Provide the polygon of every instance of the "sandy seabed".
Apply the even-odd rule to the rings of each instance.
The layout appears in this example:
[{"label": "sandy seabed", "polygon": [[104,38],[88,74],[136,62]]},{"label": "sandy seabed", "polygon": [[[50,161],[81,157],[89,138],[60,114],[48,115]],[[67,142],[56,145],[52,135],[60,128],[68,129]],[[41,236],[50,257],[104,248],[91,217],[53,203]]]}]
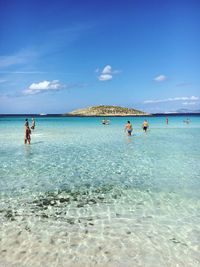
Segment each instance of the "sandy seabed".
[{"label": "sandy seabed", "polygon": [[[174,267],[195,267],[200,266],[200,217],[195,215],[200,206],[198,200],[195,204],[185,199],[179,198],[173,194],[159,194],[146,191],[128,190],[121,192],[113,191],[104,193],[77,193],[69,195],[65,192],[54,194],[36,196],[33,201],[30,197],[5,200],[1,207],[0,258],[0,267],[25,267],[29,266],[38,267],[85,267],[102,266],[137,267],[142,266],[153,267],[159,266]],[[187,201],[187,209],[185,203],[183,201]]]}]

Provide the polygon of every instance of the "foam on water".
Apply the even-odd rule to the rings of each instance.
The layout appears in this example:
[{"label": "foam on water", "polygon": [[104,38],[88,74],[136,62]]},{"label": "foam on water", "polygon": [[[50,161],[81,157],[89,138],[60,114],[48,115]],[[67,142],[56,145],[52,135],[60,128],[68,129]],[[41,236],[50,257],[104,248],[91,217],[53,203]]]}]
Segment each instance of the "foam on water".
[{"label": "foam on water", "polygon": [[192,117],[189,125],[184,124],[182,117],[170,118],[169,125],[165,125],[164,117],[150,118],[150,130],[146,135],[141,131],[141,124],[144,118],[128,118],[133,122],[134,130],[134,136],[130,137],[126,136],[123,128],[127,118],[113,118],[110,125],[105,126],[100,124],[100,118],[41,118],[36,120],[36,129],[32,134],[31,145],[23,145],[23,119],[18,118],[0,119],[0,130],[1,165],[0,174],[0,220],[1,224],[0,237],[0,257],[2,266],[144,266],[200,266],[200,161],[200,117]]}]

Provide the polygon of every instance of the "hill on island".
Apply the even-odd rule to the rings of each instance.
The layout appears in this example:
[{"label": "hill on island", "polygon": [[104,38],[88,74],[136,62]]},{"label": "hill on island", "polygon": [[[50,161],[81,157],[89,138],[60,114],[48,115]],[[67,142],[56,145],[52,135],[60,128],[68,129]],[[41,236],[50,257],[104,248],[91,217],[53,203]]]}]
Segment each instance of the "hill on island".
[{"label": "hill on island", "polygon": [[86,116],[133,116],[131,115],[135,116],[148,115],[148,114],[142,111],[130,108],[128,108],[117,106],[109,106],[102,105],[98,106],[94,106],[83,109],[79,109],[63,115]]}]

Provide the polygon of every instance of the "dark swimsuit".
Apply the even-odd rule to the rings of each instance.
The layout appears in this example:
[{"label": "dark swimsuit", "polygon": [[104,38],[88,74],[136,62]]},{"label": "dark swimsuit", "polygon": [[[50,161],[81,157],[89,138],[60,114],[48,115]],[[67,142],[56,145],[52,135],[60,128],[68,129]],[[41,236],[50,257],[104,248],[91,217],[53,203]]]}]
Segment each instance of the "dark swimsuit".
[{"label": "dark swimsuit", "polygon": [[32,139],[30,137],[30,129],[28,127],[26,130],[26,139],[28,140]]}]

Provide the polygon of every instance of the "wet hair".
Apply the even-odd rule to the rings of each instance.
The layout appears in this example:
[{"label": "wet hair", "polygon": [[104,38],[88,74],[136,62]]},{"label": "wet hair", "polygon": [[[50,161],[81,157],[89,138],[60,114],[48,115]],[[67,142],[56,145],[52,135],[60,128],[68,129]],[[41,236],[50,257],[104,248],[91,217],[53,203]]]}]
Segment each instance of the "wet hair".
[{"label": "wet hair", "polygon": [[127,121],[127,123],[130,123],[130,121]]},{"label": "wet hair", "polygon": [[25,120],[26,121],[28,121],[27,117]]}]

